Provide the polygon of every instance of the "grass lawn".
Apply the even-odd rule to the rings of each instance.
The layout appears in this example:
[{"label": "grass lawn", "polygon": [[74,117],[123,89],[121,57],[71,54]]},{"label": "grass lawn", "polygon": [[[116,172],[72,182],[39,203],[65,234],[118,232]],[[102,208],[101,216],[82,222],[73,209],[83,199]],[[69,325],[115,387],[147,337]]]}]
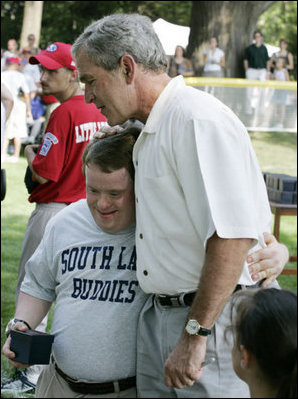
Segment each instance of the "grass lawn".
[{"label": "grass lawn", "polygon": [[[22,156],[20,160],[17,164],[4,163],[1,167],[6,169],[7,179],[7,191],[5,200],[1,202],[1,302],[2,306],[1,319],[1,349],[6,338],[4,332],[7,323],[14,313],[15,292],[19,257],[21,252],[22,243],[28,218],[36,206],[27,201],[28,195],[24,183],[24,177],[27,163]],[[293,176],[297,176],[297,135],[292,133],[251,133],[250,136],[262,169],[264,171],[276,173],[285,173]],[[280,241],[285,243],[292,254],[297,253],[297,217],[283,216],[281,219],[281,226]],[[279,279],[281,286],[297,292],[297,276],[280,276]],[[9,364],[4,356],[1,356],[1,380],[6,379],[12,375],[13,369]],[[289,263],[287,267],[297,268],[297,263]],[[50,317],[50,322],[52,318],[52,311]]]}]

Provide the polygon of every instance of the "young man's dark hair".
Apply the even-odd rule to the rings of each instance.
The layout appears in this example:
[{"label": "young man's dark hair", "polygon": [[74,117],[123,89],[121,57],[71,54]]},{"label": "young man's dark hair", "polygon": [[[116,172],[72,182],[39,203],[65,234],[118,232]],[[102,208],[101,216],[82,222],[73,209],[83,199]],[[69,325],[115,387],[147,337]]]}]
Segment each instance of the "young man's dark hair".
[{"label": "young man's dark hair", "polygon": [[125,167],[134,181],[134,168],[132,160],[132,153],[135,142],[141,130],[137,127],[128,127],[122,131],[122,132],[112,136],[107,136],[105,139],[95,138],[89,143],[85,149],[82,157],[83,165],[83,172],[85,175],[85,166],[92,164],[97,166],[105,173],[110,173],[121,168]]}]

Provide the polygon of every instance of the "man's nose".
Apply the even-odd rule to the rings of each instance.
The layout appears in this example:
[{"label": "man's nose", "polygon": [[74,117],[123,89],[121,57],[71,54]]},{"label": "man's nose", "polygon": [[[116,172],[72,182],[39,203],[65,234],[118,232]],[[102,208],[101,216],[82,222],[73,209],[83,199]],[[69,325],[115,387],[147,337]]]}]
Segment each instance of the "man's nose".
[{"label": "man's nose", "polygon": [[111,203],[111,202],[108,196],[106,195],[102,195],[98,198],[97,203],[98,209],[102,212],[106,211],[110,207]]},{"label": "man's nose", "polygon": [[47,71],[42,71],[41,74],[40,78],[40,82],[45,82],[47,80],[48,76],[48,75]]}]

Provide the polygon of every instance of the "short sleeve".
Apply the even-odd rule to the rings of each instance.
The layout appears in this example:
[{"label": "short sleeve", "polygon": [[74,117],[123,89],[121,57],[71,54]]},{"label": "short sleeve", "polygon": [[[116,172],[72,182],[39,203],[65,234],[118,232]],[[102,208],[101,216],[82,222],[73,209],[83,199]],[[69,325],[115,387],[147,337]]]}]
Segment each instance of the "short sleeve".
[{"label": "short sleeve", "polygon": [[51,115],[49,122],[47,126],[43,140],[32,165],[35,172],[44,178],[56,182],[58,181],[64,165],[67,152],[67,141],[68,133],[71,128],[70,118],[69,118],[67,113],[62,112],[57,108]]}]

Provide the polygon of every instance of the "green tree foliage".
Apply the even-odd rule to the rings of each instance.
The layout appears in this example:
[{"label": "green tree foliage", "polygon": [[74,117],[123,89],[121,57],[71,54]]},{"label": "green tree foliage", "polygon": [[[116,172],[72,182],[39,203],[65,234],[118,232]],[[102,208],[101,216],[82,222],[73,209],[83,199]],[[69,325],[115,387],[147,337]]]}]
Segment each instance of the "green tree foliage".
[{"label": "green tree foliage", "polygon": [[[120,12],[135,12],[149,16],[154,22],[157,18],[162,18],[172,23],[187,26],[192,26],[191,36],[197,36],[195,47],[202,45],[208,40],[210,27],[214,26],[218,30],[217,34],[225,39],[228,43],[225,47],[228,63],[229,47],[232,42],[245,40],[246,36],[250,36],[247,25],[248,17],[244,15],[244,20],[239,22],[240,17],[232,13],[232,18],[219,22],[220,13],[216,10],[212,11],[216,4],[228,6],[233,10],[239,5],[245,14],[246,7],[251,6],[255,11],[261,2],[209,2],[175,1],[44,1],[40,43],[40,47],[44,48],[53,41],[60,41],[72,43],[83,30],[90,23],[112,13]],[[257,15],[254,20],[258,22],[258,26],[263,32],[266,43],[278,45],[280,38],[284,37],[289,42],[289,50],[293,53],[296,66],[297,44],[297,1],[277,1],[267,10]],[[1,1],[1,47],[6,49],[8,39],[13,38],[19,40],[21,32],[24,5],[25,1]],[[242,27],[243,32],[226,25],[230,20],[238,22],[238,27]],[[242,57],[233,49],[235,62],[242,63]],[[189,45],[189,56],[193,56],[193,43]],[[199,6],[206,2],[206,10],[202,11]],[[191,24],[191,17],[197,21]],[[226,39],[233,32],[231,40]],[[225,19],[227,14],[222,15]],[[196,13],[198,15],[190,15]]]},{"label": "green tree foliage", "polygon": [[278,1],[267,10],[267,11],[263,13],[259,19],[258,23],[258,27],[262,32],[264,36],[265,42],[274,45],[279,46],[279,40],[282,38],[286,39],[288,43],[288,49],[292,54],[297,56],[297,1]]},{"label": "green tree foliage", "polygon": [[18,41],[20,37],[23,19],[24,1],[1,1],[1,48],[6,50],[7,46],[7,41],[12,38],[16,39]]},{"label": "green tree foliage", "polygon": [[[88,25],[93,21],[97,20],[106,15],[118,12],[135,12],[148,16],[154,21],[159,18],[163,18],[172,23],[189,26],[191,9],[191,1],[44,1],[42,25],[40,43],[40,47],[44,48],[50,43],[54,41],[59,41],[72,43],[83,30]],[[1,42],[1,47],[6,48],[8,39],[12,37],[19,39],[21,31],[22,20],[24,5],[24,1],[1,1],[1,21],[2,25]]]},{"label": "green tree foliage", "polygon": [[285,39],[288,43],[288,50],[293,54],[294,60],[294,71],[290,73],[291,78],[297,80],[297,1],[278,1],[264,13],[263,13],[258,22],[258,27],[262,32],[264,36],[265,42],[274,45],[279,46],[280,39]]}]

